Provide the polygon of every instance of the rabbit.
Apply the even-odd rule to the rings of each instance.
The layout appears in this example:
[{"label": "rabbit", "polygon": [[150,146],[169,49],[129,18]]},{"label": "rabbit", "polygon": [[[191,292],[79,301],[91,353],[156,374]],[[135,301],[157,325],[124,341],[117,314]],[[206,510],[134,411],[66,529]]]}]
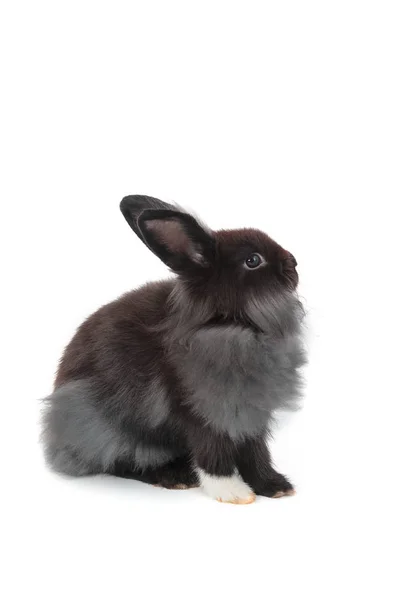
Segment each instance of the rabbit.
[{"label": "rabbit", "polygon": [[301,367],[306,363],[302,332],[303,308],[297,294],[298,277],[295,258],[264,233],[255,229],[212,231],[196,217],[175,206],[147,196],[132,195],[124,198],[120,205],[123,216],[138,237],[174,274],[173,278],[146,284],[99,309],[80,326],[61,358],[53,392],[45,401],[42,436],[47,464],[55,471],[74,476],[104,473],[137,480],[169,489],[184,489],[201,486],[205,493],[220,502],[250,505],[258,495],[274,498],[295,494],[293,483],[274,469],[267,442],[276,409],[295,407],[302,387]]}]

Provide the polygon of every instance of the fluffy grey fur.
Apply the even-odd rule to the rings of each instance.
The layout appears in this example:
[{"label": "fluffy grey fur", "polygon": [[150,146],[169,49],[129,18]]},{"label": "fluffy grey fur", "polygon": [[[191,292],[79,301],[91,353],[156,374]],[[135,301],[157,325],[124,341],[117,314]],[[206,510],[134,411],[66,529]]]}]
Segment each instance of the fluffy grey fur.
[{"label": "fluffy grey fur", "polygon": [[[175,457],[174,453],[166,448],[137,442],[133,436],[123,432],[120,427],[113,426],[112,422],[103,415],[96,404],[97,391],[94,382],[89,379],[83,379],[64,384],[45,400],[47,404],[43,417],[43,436],[46,460],[54,470],[76,476],[110,471],[116,460],[124,459],[140,469],[162,465]],[[143,394],[143,402],[138,402],[137,420],[154,427],[162,423],[168,411],[166,400],[165,391],[155,378]]]},{"label": "fluffy grey fur", "polygon": [[[292,313],[299,308],[295,299],[287,298],[285,302],[277,303],[275,315],[273,305],[268,307],[268,328],[262,332],[239,325],[216,325],[204,327],[188,336],[186,343],[181,340],[174,348],[174,361],[179,369],[185,386],[189,391],[187,403],[193,412],[202,417],[207,424],[235,439],[253,436],[265,430],[273,411],[279,408],[295,408],[294,402],[299,396],[301,381],[299,370],[306,360],[299,334],[298,321],[293,318]],[[261,324],[263,320],[257,301],[250,304],[249,318]],[[271,335],[271,322],[275,328],[287,330],[285,336]]]}]

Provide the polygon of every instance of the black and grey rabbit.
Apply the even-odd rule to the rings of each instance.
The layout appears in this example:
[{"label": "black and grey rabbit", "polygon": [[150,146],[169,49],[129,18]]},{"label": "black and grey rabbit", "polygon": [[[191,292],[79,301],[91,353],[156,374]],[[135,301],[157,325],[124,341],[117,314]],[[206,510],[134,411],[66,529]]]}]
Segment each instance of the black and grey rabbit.
[{"label": "black and grey rabbit", "polygon": [[102,307],[83,323],[67,347],[60,363],[53,394],[47,398],[43,422],[43,439],[47,462],[56,471],[76,476],[103,473],[134,479],[172,489],[183,489],[201,485],[207,494],[220,501],[242,504],[253,502],[257,494],[276,498],[294,493],[293,485],[273,468],[266,440],[274,410],[292,406],[299,394],[301,383],[300,369],[306,360],[301,338],[303,310],[296,293],[298,278],[295,258],[261,231],[254,229],[211,231],[196,218],[177,207],[147,196],[127,196],[119,204],[123,215],[135,233],[175,274],[175,278],[147,284]]}]

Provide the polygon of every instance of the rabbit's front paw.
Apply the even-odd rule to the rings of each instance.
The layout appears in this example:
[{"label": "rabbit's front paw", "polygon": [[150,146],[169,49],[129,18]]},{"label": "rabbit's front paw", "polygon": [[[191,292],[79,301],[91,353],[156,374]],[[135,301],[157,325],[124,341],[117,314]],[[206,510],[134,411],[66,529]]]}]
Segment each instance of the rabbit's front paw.
[{"label": "rabbit's front paw", "polygon": [[249,504],[255,502],[256,496],[252,489],[237,475],[227,476],[221,477],[208,474],[199,468],[198,472],[202,488],[203,488],[207,495],[221,502],[237,504]]},{"label": "rabbit's front paw", "polygon": [[284,476],[279,473],[275,472],[272,477],[263,482],[261,486],[256,486],[256,494],[272,498],[279,498],[285,496],[292,496],[296,493],[294,488],[290,481]]}]

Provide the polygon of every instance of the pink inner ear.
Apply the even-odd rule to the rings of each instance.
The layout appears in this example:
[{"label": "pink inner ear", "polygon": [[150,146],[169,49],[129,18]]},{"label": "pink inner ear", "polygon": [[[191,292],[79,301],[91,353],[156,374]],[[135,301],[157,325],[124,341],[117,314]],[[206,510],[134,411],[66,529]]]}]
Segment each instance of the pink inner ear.
[{"label": "pink inner ear", "polygon": [[173,220],[159,220],[155,219],[147,222],[147,229],[154,233],[158,241],[168,248],[173,253],[191,255],[195,254],[192,242],[183,229],[180,222]]}]

